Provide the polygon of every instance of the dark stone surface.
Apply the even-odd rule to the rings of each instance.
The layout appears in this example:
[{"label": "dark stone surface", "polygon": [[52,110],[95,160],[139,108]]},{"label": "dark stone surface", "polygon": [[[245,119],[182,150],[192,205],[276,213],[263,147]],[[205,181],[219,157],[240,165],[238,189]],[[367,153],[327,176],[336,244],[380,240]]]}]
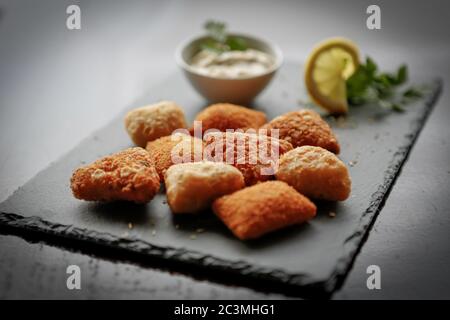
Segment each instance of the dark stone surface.
[{"label": "dark stone surface", "polygon": [[[388,112],[368,106],[355,109],[351,117],[343,121],[330,120],[342,144],[341,159],[350,165],[353,188],[352,197],[343,203],[319,203],[319,215],[309,224],[280,231],[251,242],[242,242],[234,238],[215,216],[208,214],[192,217],[176,217],[171,215],[163,194],[158,195],[147,207],[120,203],[106,204],[86,203],[73,198],[68,187],[69,178],[74,168],[101,156],[120,150],[130,145],[120,117],[87,139],[67,155],[39,174],[0,206],[0,223],[11,228],[21,228],[45,234],[84,242],[83,246],[102,246],[119,249],[133,259],[157,258],[186,265],[204,267],[215,277],[222,272],[232,275],[237,282],[247,282],[251,285],[256,285],[262,281],[272,286],[274,290],[279,287],[296,295],[325,297],[332,293],[342,282],[371,225],[387,197],[390,187],[410,150],[440,91],[441,85],[439,81],[426,81],[428,88],[427,94],[421,99],[410,105],[407,112],[401,114]],[[299,65],[287,62],[272,85],[256,102],[254,107],[267,113],[269,118],[299,108],[299,101],[305,100],[301,82],[298,76]],[[187,116],[190,121],[205,104],[194,95],[181,75],[175,74],[137,102],[136,106],[164,99],[174,100],[185,106]],[[327,216],[330,211],[336,212],[337,218],[331,219]],[[198,227],[206,230],[200,234],[195,234]],[[127,230],[128,223],[133,223],[133,230]],[[194,233],[198,239],[190,239]],[[170,263],[174,269],[178,264]]]},{"label": "dark stone surface", "polygon": [[[269,294],[255,291],[244,287],[233,286],[229,279],[223,278],[214,282],[208,281],[203,274],[182,274],[170,271],[150,261],[146,263],[138,263],[125,259],[121,259],[110,252],[106,257],[104,248],[100,252],[92,250],[88,253],[76,249],[65,243],[63,247],[46,242],[41,235],[34,237],[28,233],[25,237],[20,237],[3,234],[8,231],[0,227],[0,241],[2,249],[0,256],[0,299],[150,299],[275,299],[286,298],[286,296],[273,293]],[[76,265],[80,267],[81,273],[81,290],[68,290],[66,286],[67,276],[66,270],[69,265]],[[259,290],[270,291],[268,287]]]},{"label": "dark stone surface", "polygon": [[[4,14],[0,23],[0,201],[4,200],[36,174],[77,145],[81,140],[111,120],[115,115],[167,75],[178,71],[172,53],[183,39],[201,31],[201,22],[210,17],[226,20],[234,30],[257,35],[276,42],[288,58],[301,63],[316,42],[326,37],[340,35],[356,41],[363,54],[374,58],[382,70],[393,70],[401,63],[406,63],[413,77],[443,77],[445,89],[422,131],[369,235],[341,289],[333,295],[333,299],[450,299],[450,278],[447,273],[450,262],[450,243],[448,239],[450,203],[448,193],[450,186],[450,85],[450,18],[450,2],[435,0],[424,2],[403,0],[379,2],[382,12],[382,30],[368,30],[365,25],[366,7],[374,2],[368,0],[322,1],[210,1],[114,0],[77,1],[82,7],[82,30],[70,31],[65,28],[66,8],[73,0],[48,0],[36,2],[0,0],[0,5]],[[151,263],[145,265],[97,254],[84,254],[35,238],[0,235],[0,298],[180,298],[239,299],[273,297],[240,287],[223,285],[233,280],[229,277],[219,278],[218,283],[161,271]],[[82,272],[82,290],[68,290],[65,285],[67,275],[65,271],[69,264],[79,265]],[[382,290],[368,290],[366,267],[373,264],[379,265],[382,271]],[[263,286],[264,291],[272,291],[271,286]]]}]

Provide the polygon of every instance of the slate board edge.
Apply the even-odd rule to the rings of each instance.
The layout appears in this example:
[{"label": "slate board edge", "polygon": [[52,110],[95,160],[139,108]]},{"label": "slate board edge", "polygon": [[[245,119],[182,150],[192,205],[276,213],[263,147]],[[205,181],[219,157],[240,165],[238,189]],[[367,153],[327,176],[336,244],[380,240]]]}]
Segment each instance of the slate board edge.
[{"label": "slate board edge", "polygon": [[[384,174],[384,182],[371,197],[370,205],[362,215],[359,225],[354,233],[345,240],[344,247],[344,253],[339,260],[337,266],[326,281],[317,281],[306,274],[298,273],[293,274],[278,269],[255,266],[243,261],[231,261],[193,251],[169,247],[162,247],[137,239],[126,239],[107,233],[50,222],[35,216],[27,217],[15,213],[0,211],[0,225],[24,232],[39,233],[56,239],[63,238],[114,248],[128,250],[157,258],[174,260],[184,264],[189,264],[207,268],[212,268],[218,271],[242,275],[274,283],[280,282],[285,286],[301,289],[297,295],[310,298],[318,297],[323,298],[328,298],[341,287],[357,256],[365,242],[371,229],[387,198],[398,175],[435,104],[442,90],[442,79],[437,79],[432,82],[434,90],[424,101],[425,107],[418,117],[411,122],[414,134],[410,136],[408,141],[395,152],[390,164]],[[22,188],[20,187],[0,205],[0,207]],[[92,137],[99,129],[82,141]],[[45,169],[29,180],[31,180],[47,169]]]}]

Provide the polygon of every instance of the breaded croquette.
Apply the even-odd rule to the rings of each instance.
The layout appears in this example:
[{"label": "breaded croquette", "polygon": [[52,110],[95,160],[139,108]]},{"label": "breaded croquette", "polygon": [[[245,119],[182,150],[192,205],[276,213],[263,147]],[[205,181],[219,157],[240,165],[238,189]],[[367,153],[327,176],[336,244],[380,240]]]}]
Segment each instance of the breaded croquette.
[{"label": "breaded croquette", "polygon": [[173,134],[173,135],[162,137],[153,141],[148,142],[146,148],[150,155],[154,163],[156,169],[162,182],[164,181],[164,173],[169,167],[175,163],[183,163],[188,162],[201,161],[203,156],[203,147],[204,143],[203,140],[184,134]]},{"label": "breaded croquette", "polygon": [[239,239],[243,240],[257,238],[267,233],[290,225],[302,223],[313,218],[316,214],[316,206],[307,198],[285,183],[280,181],[269,181],[245,188],[230,195],[224,196],[213,202],[213,209],[215,213]]},{"label": "breaded croquette", "polygon": [[303,146],[290,151],[284,154],[280,159],[278,170],[276,174],[276,178],[287,183],[293,187],[299,192],[311,198],[335,201],[343,201],[349,197],[351,190],[351,181],[348,170],[344,163],[334,154],[320,147],[308,146]]},{"label": "breaded croquette", "polygon": [[134,109],[128,112],[125,118],[125,126],[128,133],[131,138],[136,145],[145,148],[148,141],[152,141],[158,138],[172,134],[173,131],[180,128],[187,128],[184,112],[178,105],[173,102],[167,101],[162,101],[158,103]]},{"label": "breaded croquette", "polygon": [[73,174],[71,180],[71,188],[75,197],[79,199],[91,201],[108,201],[121,200],[130,201],[138,203],[145,203],[151,200],[158,191],[160,187],[159,177],[153,164],[150,156],[146,150],[138,147],[130,148],[125,150],[98,160],[91,164],[77,169]]},{"label": "breaded croquette", "polygon": [[276,166],[279,160],[279,156],[292,149],[292,145],[286,141],[262,135],[238,132],[218,132],[205,135],[205,145],[204,160],[221,161],[231,164],[241,171],[244,177],[246,185],[252,185],[258,182],[266,181],[272,178],[275,173]]},{"label": "breaded croquette", "polygon": [[[216,129],[219,131],[226,131],[226,129],[241,129],[245,131],[249,129],[257,129],[267,122],[266,116],[263,112],[232,104],[226,103],[220,103],[218,104],[214,104],[206,108],[196,115],[195,121],[202,121],[202,134],[209,129]],[[194,128],[190,128],[191,134],[194,132]]]},{"label": "breaded croquette", "polygon": [[224,163],[217,163],[206,161],[201,162],[177,164],[170,167],[165,174],[165,179],[168,203],[174,213],[195,213],[207,209],[216,198],[236,191],[244,187],[244,180],[241,172],[232,166]]},{"label": "breaded croquette", "polygon": [[323,120],[317,112],[306,109],[290,112],[279,116],[275,118],[261,128],[268,129],[270,135],[270,129],[279,129],[279,138],[290,142],[294,147],[298,147],[306,145],[318,146],[328,150],[336,154],[340,153],[340,147],[338,141],[327,122]]}]

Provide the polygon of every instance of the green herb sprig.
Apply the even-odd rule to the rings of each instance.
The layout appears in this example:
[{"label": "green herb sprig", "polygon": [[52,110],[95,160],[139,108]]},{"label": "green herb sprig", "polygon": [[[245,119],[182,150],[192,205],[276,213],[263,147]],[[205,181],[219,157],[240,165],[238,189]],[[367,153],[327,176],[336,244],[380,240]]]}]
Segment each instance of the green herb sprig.
[{"label": "green herb sprig", "polygon": [[374,103],[384,108],[399,112],[404,111],[404,107],[413,99],[421,97],[422,93],[420,89],[412,87],[407,89],[398,97],[396,88],[404,84],[408,79],[408,70],[406,65],[401,65],[395,73],[391,73],[379,72],[376,63],[368,56],[365,63],[361,64],[354,74],[346,81],[348,103],[353,106],[369,103]]},{"label": "green herb sprig", "polygon": [[206,30],[209,37],[204,41],[202,42],[200,46],[202,49],[209,50],[219,53],[235,50],[240,51],[244,51],[248,49],[245,39],[235,36],[231,36],[227,34],[226,25],[224,22],[209,20],[204,25],[204,29]]}]

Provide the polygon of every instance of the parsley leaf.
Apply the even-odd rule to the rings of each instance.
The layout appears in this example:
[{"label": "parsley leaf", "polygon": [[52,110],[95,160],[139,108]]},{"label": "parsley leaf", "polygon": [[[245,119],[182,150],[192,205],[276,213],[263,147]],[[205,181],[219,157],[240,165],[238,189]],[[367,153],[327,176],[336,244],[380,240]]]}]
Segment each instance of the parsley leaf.
[{"label": "parsley leaf", "polygon": [[359,105],[367,103],[374,103],[384,108],[399,112],[403,111],[408,99],[421,97],[422,95],[419,90],[412,88],[407,89],[402,95],[403,97],[400,101],[396,101],[396,88],[405,83],[408,79],[408,70],[406,65],[400,66],[397,71],[393,73],[379,72],[377,64],[368,56],[365,63],[361,64],[351,77],[346,81],[347,93],[347,100],[350,105]]},{"label": "parsley leaf", "polygon": [[227,37],[226,34],[226,24],[222,22],[215,21],[209,20],[204,25],[204,27],[208,33],[211,38],[216,41],[221,43],[225,42]]},{"label": "parsley leaf", "polygon": [[248,49],[245,39],[235,36],[230,36],[227,34],[226,25],[224,22],[209,20],[204,25],[205,30],[207,31],[208,37],[205,41],[202,42],[200,46],[202,49],[214,51],[220,53],[227,51],[235,50],[240,51],[244,51]]},{"label": "parsley leaf", "polygon": [[420,89],[413,87],[411,87],[403,92],[403,97],[406,98],[419,98],[423,96],[423,94],[420,90]]}]

